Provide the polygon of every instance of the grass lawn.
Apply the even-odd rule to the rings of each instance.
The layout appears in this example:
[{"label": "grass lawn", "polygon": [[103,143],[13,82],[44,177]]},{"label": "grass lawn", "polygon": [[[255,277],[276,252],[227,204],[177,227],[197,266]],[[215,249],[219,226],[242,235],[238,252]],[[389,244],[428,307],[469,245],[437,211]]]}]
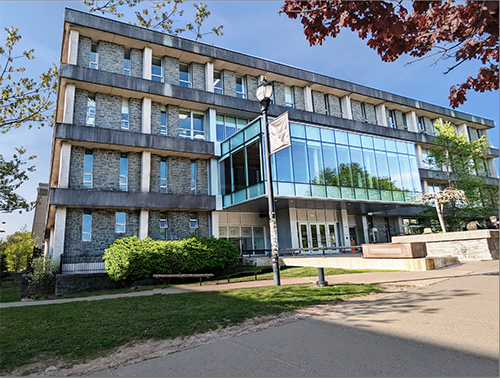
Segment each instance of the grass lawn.
[{"label": "grass lawn", "polygon": [[32,362],[53,360],[61,358],[69,362],[78,362],[108,354],[118,347],[134,340],[174,338],[180,336],[187,336],[242,322],[246,319],[258,316],[273,315],[296,309],[368,294],[379,291],[378,285],[356,285],[347,283],[321,288],[310,285],[284,286],[210,292],[126,298],[113,299],[0,309],[0,349],[1,353],[0,372],[5,374],[16,368]]},{"label": "grass lawn", "polygon": [[7,281],[3,282],[2,281],[2,286],[0,288],[0,303],[13,302],[20,301],[21,282]]}]

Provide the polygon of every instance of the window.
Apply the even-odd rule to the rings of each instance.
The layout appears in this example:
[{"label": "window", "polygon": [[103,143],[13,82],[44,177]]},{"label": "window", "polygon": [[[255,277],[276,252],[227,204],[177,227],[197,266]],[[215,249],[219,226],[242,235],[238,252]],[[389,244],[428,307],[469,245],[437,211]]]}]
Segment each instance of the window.
[{"label": "window", "polygon": [[328,95],[326,93],[324,96],[325,113],[326,115],[330,115],[329,103],[328,99]]},{"label": "window", "polygon": [[294,108],[294,103],[293,88],[289,86],[284,86],[285,94],[285,106],[289,108]]},{"label": "window", "polygon": [[179,85],[183,87],[190,88],[192,87],[191,81],[190,66],[189,64],[181,63],[179,63]]},{"label": "window", "polygon": [[119,190],[122,191],[127,191],[128,189],[128,161],[127,154],[121,154],[120,161],[120,173]]},{"label": "window", "polygon": [[163,218],[160,219],[160,224],[159,222],[160,229],[164,229],[168,228],[167,219],[167,214],[166,213],[162,214]]},{"label": "window", "polygon": [[366,110],[366,106],[365,103],[360,103],[361,107],[361,113],[362,121],[364,122],[368,122]]},{"label": "window", "polygon": [[168,225],[167,221],[168,217],[166,212],[160,214],[159,226],[160,230],[160,237],[162,240],[166,240],[167,238],[167,233]]},{"label": "window", "polygon": [[130,49],[125,49],[124,52],[124,57],[123,68],[124,66],[123,74],[129,76],[131,76],[131,66],[130,53]]},{"label": "window", "polygon": [[246,98],[247,98],[246,92],[246,88],[245,81],[244,77],[240,76],[236,76],[236,97],[245,99]]},{"label": "window", "polygon": [[160,193],[167,193],[167,163],[166,158],[161,158],[160,165]]},{"label": "window", "polygon": [[418,130],[425,133],[426,129],[424,118],[419,116],[418,119]]},{"label": "window", "polygon": [[200,112],[193,111],[187,110],[179,110],[179,137],[191,139],[205,140],[204,123],[204,113]]},{"label": "window", "polygon": [[388,120],[388,127],[392,128],[396,128],[396,124],[395,111],[393,110],[387,110]]},{"label": "window", "polygon": [[129,128],[129,100],[123,97],[122,102],[121,122],[121,129],[124,130],[128,130]]},{"label": "window", "polygon": [[116,212],[116,218],[115,229],[115,233],[125,233],[126,225],[126,213],[124,212]]},{"label": "window", "polygon": [[167,135],[167,122],[166,107],[164,106],[161,107],[160,127],[160,134],[163,135]]},{"label": "window", "polygon": [[95,117],[96,107],[95,98],[95,94],[88,94],[87,104],[86,125],[89,126],[95,126]]},{"label": "window", "polygon": [[338,99],[338,104],[340,112],[340,117],[343,118],[344,118],[343,111],[342,101],[340,97]]},{"label": "window", "polygon": [[223,90],[222,73],[223,72],[219,71],[214,70],[214,93],[223,94]]},{"label": "window", "polygon": [[90,68],[97,69],[98,69],[98,47],[97,43],[92,43],[91,45],[90,64]]},{"label": "window", "polygon": [[191,163],[191,194],[194,195],[196,194],[196,161],[192,160]]},{"label": "window", "polygon": [[190,214],[190,227],[191,231],[198,229],[198,226],[197,213],[193,212],[191,213]]},{"label": "window", "polygon": [[93,151],[90,149],[86,149],[85,152],[84,160],[83,175],[83,187],[86,188],[92,188],[92,181],[93,159]]},{"label": "window", "polygon": [[84,211],[82,222],[82,241],[91,241],[91,230],[92,216],[90,211]]},{"label": "window", "polygon": [[217,115],[216,120],[216,141],[222,141],[227,138],[234,134],[235,132],[240,130],[244,128],[248,123],[248,119],[243,119],[232,117],[227,116]]},{"label": "window", "polygon": [[151,80],[158,82],[163,82],[163,68],[162,59],[157,57],[153,57],[152,60]]},{"label": "window", "polygon": [[402,114],[403,122],[403,126],[406,131],[408,128],[407,117],[406,113],[404,113]]}]

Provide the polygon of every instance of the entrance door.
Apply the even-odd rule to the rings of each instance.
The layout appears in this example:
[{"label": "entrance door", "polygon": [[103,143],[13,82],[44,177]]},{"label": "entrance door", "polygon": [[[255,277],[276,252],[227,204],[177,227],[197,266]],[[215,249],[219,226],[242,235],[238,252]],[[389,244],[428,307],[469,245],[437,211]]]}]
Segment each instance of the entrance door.
[{"label": "entrance door", "polygon": [[[300,242],[300,248],[311,248],[324,247],[335,246],[335,230],[333,225],[318,224],[312,223],[307,224],[299,224]],[[310,251],[302,251],[302,253],[317,254],[321,254],[324,252],[321,250],[312,250]],[[333,238],[333,245],[332,242],[332,236]]]}]

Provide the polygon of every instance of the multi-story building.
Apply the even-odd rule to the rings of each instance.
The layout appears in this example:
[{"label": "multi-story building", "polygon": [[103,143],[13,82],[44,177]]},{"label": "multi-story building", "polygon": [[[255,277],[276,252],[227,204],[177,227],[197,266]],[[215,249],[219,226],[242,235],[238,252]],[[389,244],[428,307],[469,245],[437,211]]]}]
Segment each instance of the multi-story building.
[{"label": "multi-story building", "polygon": [[[438,187],[445,182],[442,174],[425,163],[426,151],[432,144],[435,120],[449,121],[470,138],[478,138],[495,125],[493,121],[258,58],[72,10],[66,10],[61,56],[59,89],[51,157],[49,202],[46,223],[47,249],[52,256],[102,256],[105,248],[116,238],[132,235],[142,238],[181,239],[193,233],[236,239],[244,251],[257,254],[270,247],[262,138],[263,129],[256,89],[263,75],[275,86],[269,116],[274,117],[289,111],[292,146],[273,155],[273,172],[280,248],[344,245],[390,241],[391,236],[403,233],[404,221],[415,209],[412,199],[416,193]],[[493,158],[498,156],[498,149],[489,149],[486,170],[490,184],[498,184]]]}]

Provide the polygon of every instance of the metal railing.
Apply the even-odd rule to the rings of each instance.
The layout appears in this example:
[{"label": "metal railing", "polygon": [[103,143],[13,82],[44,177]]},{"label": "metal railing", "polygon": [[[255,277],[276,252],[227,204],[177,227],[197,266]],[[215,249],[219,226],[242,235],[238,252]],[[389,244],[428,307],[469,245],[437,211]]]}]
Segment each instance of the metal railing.
[{"label": "metal railing", "polygon": [[78,257],[66,256],[62,255],[60,262],[60,269],[59,273],[65,275],[73,274],[92,273],[104,273],[105,269],[104,262],[100,256],[94,257]]},{"label": "metal railing", "polygon": [[[295,258],[296,255],[302,255],[302,252],[311,252],[311,256],[314,251],[320,251],[323,257],[326,257],[327,254],[352,253],[362,253],[362,246],[340,246],[338,247],[319,247],[311,248],[307,247],[303,248],[289,248],[279,249],[280,256],[291,255]],[[264,256],[271,257],[271,249],[256,249],[254,250],[250,250],[242,251],[242,256],[255,257]],[[338,250],[340,252],[334,252]]]}]

